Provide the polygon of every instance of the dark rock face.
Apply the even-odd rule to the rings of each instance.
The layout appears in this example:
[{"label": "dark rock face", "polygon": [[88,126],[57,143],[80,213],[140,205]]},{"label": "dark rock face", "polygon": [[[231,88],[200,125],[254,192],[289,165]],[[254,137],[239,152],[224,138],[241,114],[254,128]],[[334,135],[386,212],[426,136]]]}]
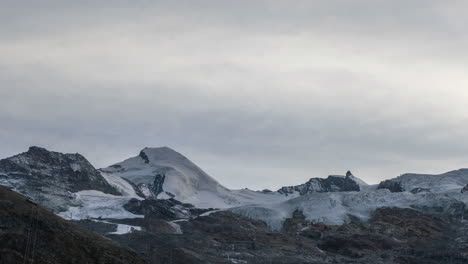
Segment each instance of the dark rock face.
[{"label": "dark rock face", "polygon": [[64,154],[56,152],[52,152],[42,148],[36,147],[32,147],[26,152],[6,159],[0,160],[0,184],[13,189],[29,197],[49,209],[57,212],[66,209],[72,198],[72,193],[84,190],[96,190],[115,195],[121,194],[108,183],[94,167],[80,154]]},{"label": "dark rock face", "polygon": [[139,154],[139,156],[146,162],[144,163],[149,163],[149,159],[145,152],[143,151],[142,150]]},{"label": "dark rock face", "polygon": [[386,180],[381,182],[380,182],[377,188],[378,189],[387,189],[391,191],[392,192],[401,192],[405,191],[400,182],[392,180]]},{"label": "dark rock face", "polygon": [[311,178],[307,183],[296,186],[283,187],[277,191],[282,194],[287,195],[297,192],[301,195],[316,192],[339,192],[356,191],[360,191],[360,187],[351,177],[352,174],[348,171],[349,175],[344,177],[340,176],[329,176],[325,179],[319,178]]},{"label": "dark rock face", "polygon": [[468,192],[468,185],[467,185],[462,188],[461,193],[465,193]]},{"label": "dark rock face", "polygon": [[[174,169],[170,168],[159,168],[155,174],[154,179],[151,184],[150,182],[149,184],[141,183],[137,185],[136,185],[132,183],[130,184],[135,185],[137,194],[142,197],[145,198],[152,199],[156,198],[159,194],[164,193],[168,196],[174,198],[174,194],[171,193],[164,190],[163,187],[166,178],[166,174],[170,171]],[[146,156],[143,151],[142,153]],[[146,196],[145,193],[145,189],[146,191]],[[102,171],[106,172],[105,170]]]},{"label": "dark rock face", "polygon": [[163,189],[163,185],[166,177],[165,174],[159,173],[155,176],[155,177],[153,185],[151,186],[151,190],[154,194],[156,196],[164,191]]},{"label": "dark rock face", "polygon": [[78,226],[63,219],[32,203],[23,196],[0,186],[0,263],[5,264],[32,263],[42,264],[51,263],[87,263],[106,264],[110,263],[121,264],[133,263],[140,264],[147,263],[136,254],[116,245],[109,240],[83,229]]},{"label": "dark rock face", "polygon": [[202,209],[194,208],[193,205],[179,202],[179,201],[173,199],[159,200],[142,200],[132,199],[123,207],[128,211],[134,213],[134,214],[145,215],[145,218],[152,218],[169,221],[179,219],[186,219],[197,216],[205,212],[209,211],[214,209]]}]

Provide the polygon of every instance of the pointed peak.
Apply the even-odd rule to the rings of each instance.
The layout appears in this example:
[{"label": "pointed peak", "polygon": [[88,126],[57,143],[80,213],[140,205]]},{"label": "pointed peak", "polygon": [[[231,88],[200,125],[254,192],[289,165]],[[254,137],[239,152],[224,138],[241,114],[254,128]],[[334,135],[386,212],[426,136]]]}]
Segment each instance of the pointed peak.
[{"label": "pointed peak", "polygon": [[352,171],[347,171],[346,176],[346,177],[351,179],[361,186],[367,186],[368,184],[366,182],[359,178],[355,176],[350,172]]},{"label": "pointed peak", "polygon": [[185,158],[186,159],[183,155],[172,149],[168,147],[164,146],[162,147],[151,148],[147,147],[142,150],[141,150],[139,155],[145,162],[146,163],[150,163],[151,161],[160,160],[184,159]]},{"label": "pointed peak", "polygon": [[146,147],[141,151],[143,152],[147,152],[145,153],[152,152],[174,152],[176,151],[166,146],[161,146],[163,147]]},{"label": "pointed peak", "polygon": [[28,149],[27,153],[50,153],[50,151],[44,148],[36,146],[32,146]]}]

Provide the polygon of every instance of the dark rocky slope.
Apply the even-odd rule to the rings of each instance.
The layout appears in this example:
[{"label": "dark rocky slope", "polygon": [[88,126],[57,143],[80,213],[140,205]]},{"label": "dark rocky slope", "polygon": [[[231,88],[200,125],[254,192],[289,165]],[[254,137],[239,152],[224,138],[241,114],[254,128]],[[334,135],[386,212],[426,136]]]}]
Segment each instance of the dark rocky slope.
[{"label": "dark rocky slope", "polygon": [[[184,234],[172,234],[165,232],[148,231],[144,232],[135,232],[119,236],[113,235],[107,236],[122,245],[133,249],[152,263],[169,263],[173,264],[194,263],[323,263],[323,255],[315,246],[314,242],[303,237],[297,237],[282,233],[271,231],[265,223],[236,215],[230,212],[217,212],[209,215],[184,221],[177,222],[183,230]],[[158,227],[152,230],[160,230]]]},{"label": "dark rocky slope", "polygon": [[[292,235],[303,236],[315,241],[318,247],[331,259],[338,262],[322,262],[327,263],[410,263],[418,264],[423,263],[429,264],[450,263],[468,263],[468,245],[465,236],[467,225],[462,219],[465,212],[451,216],[443,215],[438,216],[418,210],[397,208],[380,208],[375,211],[369,221],[363,222],[355,219],[349,223],[339,226],[329,226],[305,221],[301,212],[295,211],[295,218],[288,219],[285,223],[283,231]],[[428,212],[437,211],[426,208]]]},{"label": "dark rocky slope", "polygon": [[95,190],[117,195],[121,194],[105,180],[100,173],[80,154],[65,154],[49,151],[43,148],[35,147],[30,147],[28,151],[5,159],[0,160],[0,184],[8,187],[30,198],[50,210],[57,212],[65,210],[71,202],[72,198],[72,193],[84,190]]},{"label": "dark rocky slope", "polygon": [[126,264],[131,263],[140,264],[147,263],[134,253],[118,246],[111,241],[84,229],[59,217],[35,204],[26,198],[0,185],[0,263],[5,264],[30,263],[39,264],[43,263],[78,264],[84,263],[103,264]]},{"label": "dark rocky slope", "polygon": [[405,191],[400,182],[395,180],[386,180],[381,182],[380,182],[377,188],[378,189],[387,189],[391,191],[392,192],[401,192]]},{"label": "dark rocky slope", "polygon": [[468,240],[465,236],[468,225],[460,219],[467,213],[463,211],[450,217],[432,214],[436,209],[425,208],[426,212],[420,210],[395,208],[382,208],[375,211],[370,219],[364,222],[357,219],[343,225],[335,226],[308,222],[300,211],[296,211],[292,218],[286,219],[282,232],[273,232],[263,222],[246,218],[226,211],[215,212],[208,215],[177,222],[183,230],[183,234],[175,234],[162,227],[165,222],[156,220],[167,219],[165,215],[154,215],[146,218],[145,231],[136,231],[123,235],[105,235],[121,245],[132,249],[151,263],[313,263],[317,264],[338,263],[358,263],[365,264],[382,263],[391,264],[398,263],[431,264],[468,263]]}]

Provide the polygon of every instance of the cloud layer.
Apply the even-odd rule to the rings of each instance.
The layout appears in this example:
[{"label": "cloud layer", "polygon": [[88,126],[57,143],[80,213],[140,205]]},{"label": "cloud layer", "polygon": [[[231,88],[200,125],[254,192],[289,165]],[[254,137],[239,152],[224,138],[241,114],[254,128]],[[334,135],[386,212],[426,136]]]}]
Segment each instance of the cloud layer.
[{"label": "cloud layer", "polygon": [[43,1],[37,2],[1,1],[0,8],[0,75],[0,156],[7,156],[23,151],[30,145],[41,145],[58,151],[83,153],[99,168],[136,154],[142,147],[167,145],[183,153],[228,187],[272,188],[301,183],[310,178],[342,173],[348,169],[372,184],[408,171],[437,173],[468,166],[468,144],[465,138],[468,131],[468,83],[466,63],[468,59],[468,18],[463,14],[468,7],[467,1],[331,1],[114,1],[106,3],[93,1]]}]

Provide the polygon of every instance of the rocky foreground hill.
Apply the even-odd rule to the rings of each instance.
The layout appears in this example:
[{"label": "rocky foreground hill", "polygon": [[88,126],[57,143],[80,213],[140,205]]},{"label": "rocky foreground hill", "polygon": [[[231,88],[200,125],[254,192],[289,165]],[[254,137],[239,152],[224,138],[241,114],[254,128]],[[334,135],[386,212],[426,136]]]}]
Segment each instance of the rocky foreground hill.
[{"label": "rocky foreground hill", "polygon": [[[0,263],[34,262],[39,263],[174,263],[468,263],[467,202],[468,170],[459,170],[439,175],[406,174],[383,182],[378,185],[368,185],[348,171],[345,175],[333,175],[326,178],[312,178],[303,184],[281,188],[277,191],[231,190],[223,186],[184,156],[169,148],[145,148],[136,156],[102,169],[95,169],[82,155],[53,152],[32,146],[28,151],[0,161],[0,185],[6,186],[0,190]],[[30,234],[36,232],[36,236],[30,241]],[[13,192],[25,195],[26,199]]]},{"label": "rocky foreground hill", "polygon": [[8,264],[29,263],[96,263],[103,264],[108,263],[125,264],[129,263],[138,264],[148,263],[135,253],[119,246],[105,238],[82,228],[75,224],[65,220],[48,211],[25,197],[0,185],[0,263]]}]

